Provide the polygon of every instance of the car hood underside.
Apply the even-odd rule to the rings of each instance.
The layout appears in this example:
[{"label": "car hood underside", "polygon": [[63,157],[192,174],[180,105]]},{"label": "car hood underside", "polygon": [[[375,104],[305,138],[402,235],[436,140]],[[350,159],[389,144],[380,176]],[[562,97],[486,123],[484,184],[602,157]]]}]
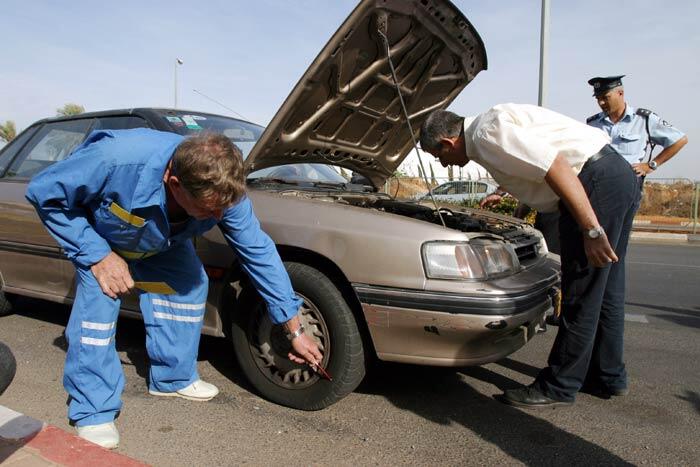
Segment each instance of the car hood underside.
[{"label": "car hood underside", "polygon": [[392,174],[412,147],[412,141],[389,65],[384,36],[388,41],[392,60],[414,133],[432,110],[445,108],[476,75],[487,66],[484,45],[474,28],[456,7],[446,0],[363,0],[334,34],[300,80],[266,129],[246,161],[249,171],[277,165],[301,162],[317,162],[338,165],[363,174],[377,186]]}]

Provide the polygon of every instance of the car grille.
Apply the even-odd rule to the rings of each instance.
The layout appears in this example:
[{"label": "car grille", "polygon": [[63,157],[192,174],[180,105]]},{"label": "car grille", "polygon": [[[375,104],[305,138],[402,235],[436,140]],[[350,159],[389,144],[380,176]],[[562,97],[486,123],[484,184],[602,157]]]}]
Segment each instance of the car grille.
[{"label": "car grille", "polygon": [[537,236],[529,234],[520,229],[514,229],[501,235],[512,245],[519,260],[522,266],[526,266],[538,258],[538,251],[539,239]]}]

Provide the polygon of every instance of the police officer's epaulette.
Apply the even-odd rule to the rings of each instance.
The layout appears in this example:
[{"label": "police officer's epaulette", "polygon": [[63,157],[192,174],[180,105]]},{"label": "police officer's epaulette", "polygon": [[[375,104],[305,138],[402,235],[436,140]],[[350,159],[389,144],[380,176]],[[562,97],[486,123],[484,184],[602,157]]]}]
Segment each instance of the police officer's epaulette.
[{"label": "police officer's epaulette", "polygon": [[601,114],[602,113],[598,113],[596,114],[591,116],[586,119],[586,123],[590,123],[592,121],[598,119]]},{"label": "police officer's epaulette", "polygon": [[637,108],[635,113],[638,115],[645,117],[648,117],[655,112],[652,111],[647,109],[641,108]]}]

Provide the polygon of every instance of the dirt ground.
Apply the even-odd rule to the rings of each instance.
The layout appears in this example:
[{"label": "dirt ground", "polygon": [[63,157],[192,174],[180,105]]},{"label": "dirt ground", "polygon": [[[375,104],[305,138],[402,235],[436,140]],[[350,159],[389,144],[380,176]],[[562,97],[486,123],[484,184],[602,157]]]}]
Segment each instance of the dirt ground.
[{"label": "dirt ground", "polygon": [[684,183],[680,182],[671,184],[652,183],[645,183],[644,190],[644,194],[637,219],[648,219],[655,223],[676,223],[689,221],[693,215],[693,197],[694,185],[689,183]]},{"label": "dirt ground", "polygon": [[[694,184],[680,182],[669,184],[646,182],[644,189],[644,196],[636,219],[647,221],[656,224],[679,224],[692,222],[693,208]],[[412,177],[396,177],[389,180],[388,191],[391,195],[399,199],[416,199],[428,192],[423,179]]]}]

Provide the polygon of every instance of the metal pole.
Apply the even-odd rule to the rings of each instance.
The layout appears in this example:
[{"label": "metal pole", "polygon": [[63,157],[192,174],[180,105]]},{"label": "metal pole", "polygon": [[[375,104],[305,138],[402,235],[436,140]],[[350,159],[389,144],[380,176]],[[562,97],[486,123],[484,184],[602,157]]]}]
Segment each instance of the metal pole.
[{"label": "metal pole", "polygon": [[176,58],[176,60],[174,66],[174,108],[177,109],[178,105],[178,66],[184,64],[183,60]]},{"label": "metal pole", "polygon": [[549,34],[550,0],[542,0],[541,15],[541,29],[540,52],[539,86],[538,103],[539,106],[546,106],[547,102],[548,74],[548,50]]},{"label": "metal pole", "polygon": [[697,233],[698,212],[698,208],[700,204],[700,182],[696,182],[695,186],[694,201],[694,205],[693,228],[693,234]]}]

